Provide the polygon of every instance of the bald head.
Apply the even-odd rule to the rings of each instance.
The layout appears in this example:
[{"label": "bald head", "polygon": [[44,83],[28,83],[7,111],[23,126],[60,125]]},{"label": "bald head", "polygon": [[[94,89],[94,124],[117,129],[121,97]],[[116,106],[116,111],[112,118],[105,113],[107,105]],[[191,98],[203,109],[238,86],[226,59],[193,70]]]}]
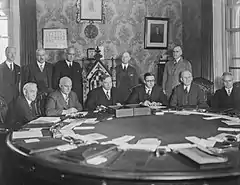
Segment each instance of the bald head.
[{"label": "bald head", "polygon": [[129,51],[128,53],[127,51],[123,53],[122,58],[122,63],[127,64],[131,58],[130,53],[129,55]]},{"label": "bald head", "polygon": [[68,77],[62,77],[59,82],[59,86],[62,93],[67,95],[71,92],[72,86],[72,82],[70,78]]},{"label": "bald head", "polygon": [[182,83],[186,86],[189,86],[191,83],[193,79],[192,74],[189,70],[184,70],[186,71],[182,71],[181,74],[181,78],[180,79]]}]

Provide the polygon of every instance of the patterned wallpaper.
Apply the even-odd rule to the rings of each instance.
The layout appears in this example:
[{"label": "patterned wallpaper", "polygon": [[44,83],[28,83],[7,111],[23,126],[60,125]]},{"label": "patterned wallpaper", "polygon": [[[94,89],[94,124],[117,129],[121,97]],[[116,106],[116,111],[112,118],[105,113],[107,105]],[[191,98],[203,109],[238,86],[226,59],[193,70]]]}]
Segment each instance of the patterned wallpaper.
[{"label": "patterned wallpaper", "polygon": [[[182,44],[182,0],[104,0],[105,23],[94,23],[97,27],[99,31],[97,38],[91,39],[87,38],[84,33],[84,29],[90,23],[76,23],[76,14],[77,10],[76,5],[76,0],[36,0],[37,6],[38,47],[42,47],[42,28],[68,28],[68,45],[77,48],[77,58],[80,59],[86,56],[87,48],[91,48],[97,46],[104,46],[104,56],[106,60],[112,57],[117,58],[123,51],[127,50],[131,52],[133,58],[132,63],[141,75],[146,72],[156,72],[156,63],[155,63],[166,50],[156,50],[144,49],[144,17],[167,17],[170,19],[169,30],[169,47],[172,47],[173,43]],[[57,50],[48,50],[49,57],[49,61],[55,62],[62,58],[63,51]]]}]

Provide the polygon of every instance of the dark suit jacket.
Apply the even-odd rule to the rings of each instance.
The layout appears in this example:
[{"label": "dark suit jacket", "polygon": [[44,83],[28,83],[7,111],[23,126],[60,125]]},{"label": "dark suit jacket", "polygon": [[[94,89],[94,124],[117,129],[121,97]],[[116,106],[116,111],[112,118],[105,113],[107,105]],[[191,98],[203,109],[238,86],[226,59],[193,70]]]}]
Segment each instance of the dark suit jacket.
[{"label": "dark suit jacket", "polygon": [[204,93],[197,84],[192,83],[190,89],[190,90],[187,94],[184,92],[184,88],[183,84],[180,84],[174,88],[173,94],[170,102],[170,106],[173,107],[190,107],[197,108],[195,107],[202,108],[207,108],[208,106],[205,101],[204,98]]},{"label": "dark suit jacket", "polygon": [[167,98],[163,92],[162,88],[156,85],[155,84],[152,90],[150,96],[146,94],[145,85],[141,85],[136,87],[132,90],[132,91],[127,102],[127,103],[132,104],[141,103],[139,102],[144,102],[145,100],[149,100],[151,102],[159,102],[165,105],[169,105],[168,104]]},{"label": "dark suit jacket", "polygon": [[72,89],[77,95],[80,102],[81,104],[83,101],[83,91],[82,84],[83,86],[82,79],[82,69],[79,63],[75,62],[73,62],[73,64],[71,68],[69,68],[65,60],[63,60],[56,63],[53,70],[53,88],[58,90],[59,84],[60,77],[61,78],[65,76],[69,77],[72,81]]},{"label": "dark suit jacket", "polygon": [[20,71],[20,67],[18,65],[14,64],[14,68],[13,72],[9,69],[5,61],[4,63],[0,64],[0,95],[4,98],[7,103],[8,104],[17,98],[19,93]]},{"label": "dark suit jacket", "polygon": [[71,108],[75,108],[79,111],[81,111],[83,109],[81,104],[79,103],[78,98],[75,92],[71,91],[69,95],[69,103],[67,104],[62,94],[59,90],[56,90],[49,95],[46,107],[46,115],[49,116],[57,116],[62,115],[62,111]]},{"label": "dark suit jacket", "polygon": [[34,106],[33,105],[31,110],[30,107],[25,97],[20,95],[16,101],[15,106],[15,123],[20,123],[20,125],[19,126],[27,123],[32,120],[36,119],[37,117],[36,111],[36,107]]},{"label": "dark suit jacket", "polygon": [[112,87],[111,92],[111,96],[110,100],[108,100],[104,92],[102,87],[98,87],[89,92],[88,95],[86,102],[86,106],[88,110],[95,110],[97,106],[104,105],[104,106],[115,105],[117,103],[119,103],[119,98],[118,93],[116,88]]},{"label": "dark suit jacket", "polygon": [[30,82],[34,82],[36,83],[38,87],[38,91],[40,92],[44,92],[49,93],[53,91],[52,86],[52,77],[53,65],[49,63],[46,62],[45,65],[44,69],[44,73],[46,73],[47,83],[47,85],[44,81],[44,77],[37,64],[37,62],[33,62],[35,63],[30,64],[25,67],[24,74],[21,76],[23,76],[23,80],[22,87],[25,83]]},{"label": "dark suit jacket", "polygon": [[180,73],[185,70],[193,71],[192,70],[191,63],[183,58],[182,57],[176,65],[174,65],[174,61],[168,61],[165,65],[163,76],[162,86],[165,91],[168,98],[170,97],[172,93],[172,89],[177,86],[181,82],[179,81],[180,77]]},{"label": "dark suit jacket", "polygon": [[231,96],[228,96],[226,91],[224,87],[216,91],[213,97],[211,104],[214,109],[223,109],[221,110],[232,108],[238,110],[240,110],[240,88],[238,87],[233,87],[232,91],[230,95]]},{"label": "dark suit jacket", "polygon": [[118,90],[119,94],[121,94],[120,101],[120,103],[124,104],[131,92],[130,89],[138,84],[138,76],[135,68],[129,64],[126,72],[122,68],[122,64],[121,64],[117,66],[116,67],[116,86]]}]

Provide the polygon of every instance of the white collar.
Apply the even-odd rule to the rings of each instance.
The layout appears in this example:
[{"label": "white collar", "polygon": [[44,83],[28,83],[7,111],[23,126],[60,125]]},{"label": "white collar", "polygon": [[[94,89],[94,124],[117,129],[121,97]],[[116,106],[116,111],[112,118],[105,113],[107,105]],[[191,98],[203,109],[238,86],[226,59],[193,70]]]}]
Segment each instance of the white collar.
[{"label": "white collar", "polygon": [[128,64],[129,66],[128,62],[127,64],[123,64],[122,62],[122,68],[125,69],[123,68],[128,68]]},{"label": "white collar", "polygon": [[184,85],[184,89],[187,88],[188,93],[190,90],[191,85],[187,86]]},{"label": "white collar", "polygon": [[25,98],[29,106],[31,106],[32,101],[28,100],[25,96]]},{"label": "white collar", "polygon": [[112,89],[108,90],[107,90],[102,87],[103,90],[106,95],[108,91],[110,96],[111,92],[110,94],[111,90]]},{"label": "white collar", "polygon": [[69,96],[70,93],[67,95],[61,92],[61,93],[63,96],[64,100],[66,100]]},{"label": "white collar", "polygon": [[14,62],[10,62],[6,60],[6,63],[9,68],[10,69],[11,69],[10,66],[10,64],[13,64],[12,67],[13,65],[13,69],[14,71]]},{"label": "white collar", "polygon": [[145,90],[147,94],[150,89],[150,92],[153,90],[151,89],[146,86],[145,85]]},{"label": "white collar", "polygon": [[71,65],[72,67],[73,64],[74,63],[67,60],[65,60],[68,66]]},{"label": "white collar", "polygon": [[228,89],[226,88],[225,87],[226,93],[229,89],[231,93],[233,88],[234,87],[232,87]]},{"label": "white collar", "polygon": [[178,63],[181,59],[181,57],[177,58],[179,59],[175,59],[175,62]]},{"label": "white collar", "polygon": [[37,61],[37,65],[39,66],[39,69],[41,65],[43,69],[45,66],[45,62],[41,63]]}]

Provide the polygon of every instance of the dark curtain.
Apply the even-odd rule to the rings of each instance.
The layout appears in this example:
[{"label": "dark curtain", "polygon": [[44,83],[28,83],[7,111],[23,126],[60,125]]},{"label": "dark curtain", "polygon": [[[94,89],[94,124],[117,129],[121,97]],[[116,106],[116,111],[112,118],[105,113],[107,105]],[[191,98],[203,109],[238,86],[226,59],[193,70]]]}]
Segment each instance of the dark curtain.
[{"label": "dark curtain", "polygon": [[37,28],[36,9],[36,0],[19,0],[20,16],[20,65],[23,66],[27,65],[36,60],[37,39]]},{"label": "dark curtain", "polygon": [[213,83],[213,21],[212,0],[202,0],[201,13],[202,17],[201,22],[201,27],[202,31],[201,38],[202,36],[201,43],[201,57],[202,55],[201,62],[202,62],[201,75],[202,77],[212,81]]}]

